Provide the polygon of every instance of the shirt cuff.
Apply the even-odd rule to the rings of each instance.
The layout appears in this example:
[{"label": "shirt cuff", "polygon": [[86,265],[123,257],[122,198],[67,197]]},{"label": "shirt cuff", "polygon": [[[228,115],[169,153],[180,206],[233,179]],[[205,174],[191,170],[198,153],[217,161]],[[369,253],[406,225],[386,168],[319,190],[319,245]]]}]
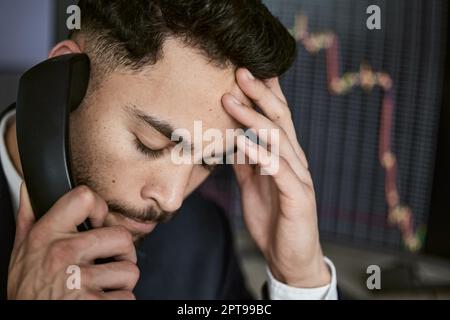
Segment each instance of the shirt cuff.
[{"label": "shirt cuff", "polygon": [[269,268],[267,266],[266,268],[268,276],[268,286],[269,296],[271,300],[338,300],[337,285],[336,270],[334,265],[331,260],[325,257],[324,259],[331,272],[331,283],[325,286],[316,288],[299,288],[291,287],[287,285],[280,282],[274,278]]}]

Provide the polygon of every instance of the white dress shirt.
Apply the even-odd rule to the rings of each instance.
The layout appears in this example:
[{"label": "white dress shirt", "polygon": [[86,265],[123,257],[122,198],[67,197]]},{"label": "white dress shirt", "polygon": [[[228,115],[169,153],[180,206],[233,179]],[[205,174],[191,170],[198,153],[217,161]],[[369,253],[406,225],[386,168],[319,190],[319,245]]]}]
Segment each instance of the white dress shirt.
[{"label": "white dress shirt", "polygon": [[[271,300],[336,300],[338,296],[337,293],[337,284],[336,271],[334,265],[329,259],[325,258],[325,261],[329,268],[331,273],[331,283],[325,286],[316,288],[297,288],[288,286],[280,282],[274,278],[268,267],[266,269],[267,271],[269,295]],[[15,216],[17,216],[17,211],[19,206],[20,196],[20,186],[23,180],[21,178],[13,165],[6,147],[5,136],[8,125],[15,119],[16,110],[12,110],[3,117],[0,122],[0,158],[2,167],[5,174],[9,189]]]},{"label": "white dress shirt", "polygon": [[16,170],[10,158],[6,145],[5,137],[8,126],[15,118],[16,111],[12,110],[6,114],[3,118],[0,123],[0,158],[2,167],[5,174],[9,189],[13,208],[16,217],[20,199],[20,187],[23,180],[22,179]]}]

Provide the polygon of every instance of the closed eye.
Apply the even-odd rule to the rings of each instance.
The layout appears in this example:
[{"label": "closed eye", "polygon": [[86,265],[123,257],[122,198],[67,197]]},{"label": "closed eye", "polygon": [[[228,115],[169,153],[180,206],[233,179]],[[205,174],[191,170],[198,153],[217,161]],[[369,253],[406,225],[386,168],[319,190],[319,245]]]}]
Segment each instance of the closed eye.
[{"label": "closed eye", "polygon": [[[135,137],[134,142],[136,149],[141,153],[147,157],[153,159],[157,159],[161,158],[164,154],[164,149],[155,150],[148,147],[143,143],[138,139],[140,138]],[[207,164],[203,159],[202,161],[202,167],[211,173],[212,172],[218,167],[223,164],[217,163],[219,164]],[[224,156],[223,163],[226,163],[226,156]]]},{"label": "closed eye", "polygon": [[155,150],[150,148],[145,145],[136,137],[135,136],[134,142],[136,149],[148,158],[157,159],[163,156],[164,153],[164,149]]}]

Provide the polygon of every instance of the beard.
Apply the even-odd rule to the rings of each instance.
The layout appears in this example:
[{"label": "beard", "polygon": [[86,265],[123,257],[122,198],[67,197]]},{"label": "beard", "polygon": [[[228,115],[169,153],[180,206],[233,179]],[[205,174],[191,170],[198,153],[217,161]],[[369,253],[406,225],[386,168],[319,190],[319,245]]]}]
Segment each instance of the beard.
[{"label": "beard", "polygon": [[106,201],[110,212],[117,213],[129,218],[138,222],[153,222],[158,224],[167,222],[171,220],[178,212],[174,212],[158,211],[153,207],[147,208],[143,210],[139,210],[120,203],[115,201]]}]

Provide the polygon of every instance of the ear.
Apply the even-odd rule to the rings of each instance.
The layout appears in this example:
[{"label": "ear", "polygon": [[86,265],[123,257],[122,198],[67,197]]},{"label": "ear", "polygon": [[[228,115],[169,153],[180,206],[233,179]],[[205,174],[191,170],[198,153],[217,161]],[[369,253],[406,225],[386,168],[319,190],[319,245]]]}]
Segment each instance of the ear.
[{"label": "ear", "polygon": [[77,53],[81,53],[82,52],[80,46],[75,42],[71,40],[64,40],[66,41],[59,42],[51,51],[49,55],[49,58],[51,58],[67,54]]}]

